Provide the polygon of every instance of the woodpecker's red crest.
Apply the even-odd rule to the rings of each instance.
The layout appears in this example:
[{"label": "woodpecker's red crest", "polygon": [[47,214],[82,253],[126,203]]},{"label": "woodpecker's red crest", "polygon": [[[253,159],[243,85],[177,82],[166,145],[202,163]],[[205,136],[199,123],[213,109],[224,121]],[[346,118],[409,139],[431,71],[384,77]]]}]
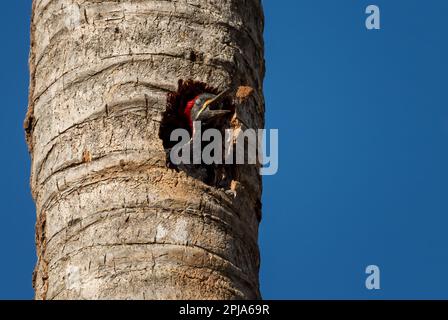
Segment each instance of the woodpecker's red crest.
[{"label": "woodpecker's red crest", "polygon": [[191,112],[196,102],[199,98],[199,96],[196,96],[196,97],[188,102],[184,110],[184,115],[187,119],[189,122],[190,128],[193,128],[193,120],[191,114]]}]

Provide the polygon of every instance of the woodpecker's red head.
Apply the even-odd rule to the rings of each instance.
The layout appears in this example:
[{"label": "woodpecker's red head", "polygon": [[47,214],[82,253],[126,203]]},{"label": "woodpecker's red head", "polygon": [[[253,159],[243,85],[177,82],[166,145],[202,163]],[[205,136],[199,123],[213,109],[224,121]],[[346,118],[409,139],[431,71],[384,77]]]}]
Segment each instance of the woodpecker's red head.
[{"label": "woodpecker's red head", "polygon": [[191,129],[193,129],[193,121],[200,121],[206,124],[210,123],[210,121],[226,115],[231,112],[228,110],[223,110],[223,101],[227,96],[230,92],[230,90],[226,90],[218,95],[208,93],[204,93],[197,96],[193,99],[189,101],[186,105],[183,113],[189,123]]}]

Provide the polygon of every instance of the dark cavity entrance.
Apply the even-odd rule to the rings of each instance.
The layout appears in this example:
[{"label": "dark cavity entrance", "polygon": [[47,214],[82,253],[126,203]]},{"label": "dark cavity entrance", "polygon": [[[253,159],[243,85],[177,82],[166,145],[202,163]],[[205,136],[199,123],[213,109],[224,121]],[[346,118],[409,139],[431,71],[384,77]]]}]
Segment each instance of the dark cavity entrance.
[{"label": "dark cavity entrance", "polygon": [[[170,150],[179,142],[170,140],[171,133],[175,130],[181,128],[189,131],[191,137],[192,133],[188,121],[183,112],[187,103],[203,93],[219,94],[220,90],[210,86],[205,83],[191,80],[184,81],[179,79],[177,91],[168,93],[166,110],[163,114],[159,131],[159,137],[162,141],[166,156],[166,166],[177,171],[183,171],[194,178],[198,179],[211,186],[220,188],[229,189],[233,178],[235,169],[233,165],[207,165],[203,164],[199,165],[188,165],[176,166],[170,160]],[[230,97],[223,102],[224,109],[234,111],[235,107],[232,102],[232,98]],[[224,138],[224,130],[230,127],[230,116],[228,124],[222,128],[215,128],[221,131]],[[202,146],[206,146],[209,142],[204,142]],[[203,127],[203,132],[209,128]]]}]

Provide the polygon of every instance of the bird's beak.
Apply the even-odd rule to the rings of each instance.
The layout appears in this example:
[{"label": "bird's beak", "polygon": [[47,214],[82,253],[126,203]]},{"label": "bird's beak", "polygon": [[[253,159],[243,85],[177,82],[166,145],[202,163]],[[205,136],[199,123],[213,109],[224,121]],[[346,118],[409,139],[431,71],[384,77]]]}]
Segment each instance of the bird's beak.
[{"label": "bird's beak", "polygon": [[205,113],[207,117],[208,122],[209,121],[214,119],[223,117],[229,114],[232,111],[226,110],[206,110]]},{"label": "bird's beak", "polygon": [[220,106],[225,98],[229,95],[232,90],[231,89],[227,89],[216,96],[216,97],[205,102],[198,114],[197,119],[202,113],[207,114],[207,119],[210,120],[217,118],[222,117],[230,113],[232,111],[226,110],[214,109],[214,107]]},{"label": "bird's beak", "polygon": [[226,89],[215,97],[215,98],[212,99],[207,101],[207,108],[212,109],[213,109],[214,106],[219,106],[223,101],[231,92],[233,90],[229,89]]}]

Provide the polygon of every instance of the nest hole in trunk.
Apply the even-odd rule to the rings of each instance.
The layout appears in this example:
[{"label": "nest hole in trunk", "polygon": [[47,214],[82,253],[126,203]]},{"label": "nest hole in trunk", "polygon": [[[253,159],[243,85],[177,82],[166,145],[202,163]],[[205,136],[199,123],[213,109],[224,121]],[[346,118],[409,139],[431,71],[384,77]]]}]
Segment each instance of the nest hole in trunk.
[{"label": "nest hole in trunk", "polygon": [[[232,182],[236,177],[236,166],[232,164],[225,164],[223,159],[221,164],[215,164],[207,165],[203,163],[195,165],[189,164],[175,165],[170,158],[171,149],[179,143],[178,141],[171,141],[171,135],[174,130],[179,129],[184,129],[188,131],[191,138],[192,134],[188,119],[184,116],[184,110],[187,103],[202,93],[220,94],[220,90],[203,82],[188,80],[179,80],[177,91],[168,93],[166,109],[163,113],[159,131],[159,135],[166,153],[166,166],[171,169],[185,172],[187,175],[199,180],[210,186],[227,190],[231,189]],[[231,119],[235,112],[235,108],[232,97],[230,96],[223,101],[223,109],[231,111],[224,126],[220,128],[214,127],[221,131],[222,137],[225,137],[224,133],[226,129],[231,129],[233,125]],[[202,142],[203,149],[209,142]],[[202,127],[202,132],[208,129],[207,127]],[[226,142],[222,141],[224,147]],[[223,150],[223,156],[226,151]]]}]

